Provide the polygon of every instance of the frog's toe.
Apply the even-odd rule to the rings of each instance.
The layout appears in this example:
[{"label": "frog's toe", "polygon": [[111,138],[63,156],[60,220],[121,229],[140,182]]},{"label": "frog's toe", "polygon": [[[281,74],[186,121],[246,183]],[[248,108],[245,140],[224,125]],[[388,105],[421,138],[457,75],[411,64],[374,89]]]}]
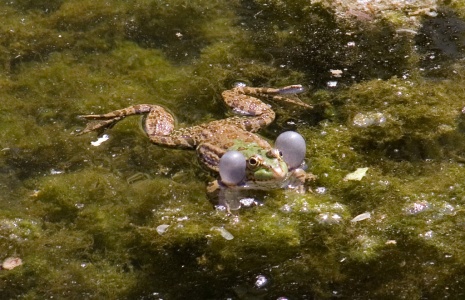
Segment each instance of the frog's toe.
[{"label": "frog's toe", "polygon": [[[118,121],[122,119],[124,117],[115,117],[115,118],[104,120],[96,121],[92,121],[88,123],[84,129],[79,133],[76,135],[80,135],[95,131],[100,133],[109,128],[110,128],[115,125]],[[92,115],[87,115],[83,116],[79,116],[83,118],[87,116],[94,116]],[[91,118],[86,118],[89,119],[93,119]]]},{"label": "frog's toe", "polygon": [[305,91],[305,88],[301,85],[291,85],[279,89],[279,94],[294,94],[301,93]]},{"label": "frog's toe", "polygon": [[219,195],[220,187],[218,180],[214,180],[214,181],[208,183],[207,188],[207,194],[208,196],[211,200],[213,202],[217,201]]}]

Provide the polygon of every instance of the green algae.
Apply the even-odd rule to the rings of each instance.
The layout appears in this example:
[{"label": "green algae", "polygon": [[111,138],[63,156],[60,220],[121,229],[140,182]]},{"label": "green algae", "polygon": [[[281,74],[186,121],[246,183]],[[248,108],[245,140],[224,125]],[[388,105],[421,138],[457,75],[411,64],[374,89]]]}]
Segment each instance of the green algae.
[{"label": "green algae", "polygon": [[[4,298],[89,298],[238,299],[286,297],[300,299],[327,298],[447,298],[458,299],[464,295],[464,238],[463,234],[465,193],[463,93],[464,75],[462,40],[464,7],[458,0],[443,4],[438,20],[456,27],[455,54],[428,45],[432,16],[417,16],[423,40],[398,30],[408,26],[405,17],[416,8],[373,15],[372,21],[352,17],[342,18],[338,7],[324,2],[309,5],[307,1],[18,1],[1,2],[0,49],[0,82],[2,105],[0,140],[0,247],[3,259],[14,255],[23,259],[23,265],[10,271],[0,270],[0,289]],[[77,116],[84,113],[100,113],[139,103],[159,103],[174,113],[180,127],[225,117],[219,94],[237,81],[260,86],[281,86],[300,82],[309,90],[299,98],[311,103],[325,103],[322,110],[312,114],[279,108],[277,122],[263,133],[272,140],[284,129],[297,129],[307,140],[309,170],[319,177],[304,196],[283,190],[257,194],[262,205],[240,210],[234,217],[215,210],[205,194],[205,185],[211,178],[196,163],[195,152],[166,149],[151,145],[142,132],[137,118],[125,120],[109,131],[110,140],[96,148],[89,144],[96,136],[75,136],[85,125]],[[361,167],[368,167],[367,175],[360,181],[343,181],[344,176]],[[370,211],[371,218],[351,223],[355,216]],[[214,228],[225,228],[234,238],[228,241]],[[264,288],[254,284],[260,274],[269,279]],[[331,68],[344,70],[341,78],[331,76]],[[160,225],[170,225],[162,236],[155,229]],[[327,81],[337,81],[337,88],[327,88]]]}]

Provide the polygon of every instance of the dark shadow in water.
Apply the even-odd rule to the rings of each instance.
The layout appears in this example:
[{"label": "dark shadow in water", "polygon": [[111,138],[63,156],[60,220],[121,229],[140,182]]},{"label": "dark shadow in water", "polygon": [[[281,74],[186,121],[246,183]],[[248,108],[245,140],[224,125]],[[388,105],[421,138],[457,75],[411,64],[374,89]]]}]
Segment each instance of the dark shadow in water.
[{"label": "dark shadow in water", "polygon": [[465,21],[459,18],[456,13],[449,9],[440,9],[437,17],[426,17],[423,21],[422,26],[415,38],[415,42],[419,53],[423,55],[421,60],[420,67],[425,69],[427,75],[433,77],[444,77],[439,73],[444,73],[444,67],[452,63],[457,60],[464,58],[465,50]]}]

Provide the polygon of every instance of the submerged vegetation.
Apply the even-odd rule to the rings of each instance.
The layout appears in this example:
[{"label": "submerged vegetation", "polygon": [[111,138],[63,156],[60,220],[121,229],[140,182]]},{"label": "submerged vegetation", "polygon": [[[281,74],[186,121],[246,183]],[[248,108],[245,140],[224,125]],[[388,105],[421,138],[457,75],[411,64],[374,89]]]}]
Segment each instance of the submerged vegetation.
[{"label": "submerged vegetation", "polygon": [[[2,112],[0,116],[0,261],[17,256],[23,264],[10,270],[0,270],[0,290],[4,299],[68,298],[167,299],[279,299],[365,299],[422,299],[437,298],[462,299],[465,293],[465,188],[464,87],[465,83],[465,8],[461,1],[411,1],[400,8],[387,0],[366,8],[349,1],[213,1],[209,0],[53,1],[10,0],[0,2],[0,87]],[[239,80],[253,86],[281,86],[302,83],[309,91],[299,98],[308,103],[326,103],[315,115],[279,109],[276,123],[261,133],[272,140],[283,130],[296,129],[306,138],[309,170],[318,176],[311,192],[301,195],[286,191],[260,193],[261,205],[239,211],[235,217],[213,209],[204,190],[210,178],[197,164],[194,152],[166,149],[152,145],[140,130],[137,118],[126,120],[108,132],[110,139],[98,147],[90,146],[96,136],[75,136],[85,125],[77,116],[86,113],[101,113],[139,103],[158,103],[172,111],[180,127],[225,117],[219,94]],[[361,180],[344,180],[345,176],[359,168],[369,168]]]}]

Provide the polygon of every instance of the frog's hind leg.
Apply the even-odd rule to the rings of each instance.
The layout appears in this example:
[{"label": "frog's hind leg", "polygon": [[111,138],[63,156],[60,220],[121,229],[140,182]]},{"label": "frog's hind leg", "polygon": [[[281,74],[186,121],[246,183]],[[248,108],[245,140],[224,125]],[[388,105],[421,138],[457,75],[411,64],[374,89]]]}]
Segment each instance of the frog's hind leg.
[{"label": "frog's hind leg", "polygon": [[303,107],[307,109],[312,109],[312,106],[304,102],[298,98],[292,96],[301,93],[305,91],[304,87],[301,85],[292,85],[279,88],[261,88],[251,87],[244,90],[245,94],[258,96],[267,97],[271,100],[276,102],[289,103]]},{"label": "frog's hind leg", "polygon": [[275,113],[268,104],[261,101],[260,98],[264,98],[276,102],[289,103],[303,107],[306,109],[312,109],[313,107],[305,103],[296,97],[291,98],[287,96],[300,93],[304,91],[303,85],[291,85],[280,88],[275,88],[238,86],[230,90],[226,90],[221,94],[226,105],[230,107],[234,113],[252,118],[235,118],[235,117],[227,119],[230,122],[246,131],[255,132],[267,126],[275,120]]},{"label": "frog's hind leg", "polygon": [[145,122],[145,130],[149,136],[154,135],[168,135],[173,131],[174,125],[174,118],[168,112],[158,105],[144,104],[140,104],[117,110],[104,114],[98,114],[82,115],[79,117],[89,120],[95,120],[88,123],[85,129],[78,134],[84,134],[93,131],[99,131],[104,130],[113,126],[119,121],[129,116],[143,114],[147,115]]},{"label": "frog's hind leg", "polygon": [[275,101],[289,103],[303,107],[306,109],[313,109],[313,106],[306,103],[296,97],[291,98],[283,96],[283,95],[287,95],[289,94],[293,95],[301,93],[305,91],[305,89],[301,86],[303,85],[291,85],[281,88],[279,88],[278,91],[277,95],[272,95],[272,99]]}]

